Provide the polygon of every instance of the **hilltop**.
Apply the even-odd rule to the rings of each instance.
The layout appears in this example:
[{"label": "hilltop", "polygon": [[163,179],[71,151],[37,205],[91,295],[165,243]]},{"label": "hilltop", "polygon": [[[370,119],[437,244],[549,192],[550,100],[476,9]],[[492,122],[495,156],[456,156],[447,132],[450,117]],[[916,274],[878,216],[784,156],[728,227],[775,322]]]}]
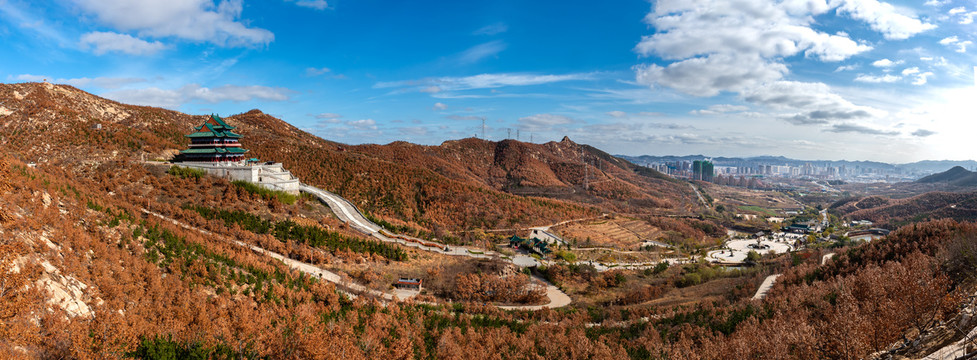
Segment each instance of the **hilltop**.
[{"label": "hilltop", "polygon": [[938,183],[945,183],[951,185],[964,187],[977,186],[977,172],[971,172],[960,166],[955,166],[947,171],[923,177],[915,182],[918,183],[931,184]]}]

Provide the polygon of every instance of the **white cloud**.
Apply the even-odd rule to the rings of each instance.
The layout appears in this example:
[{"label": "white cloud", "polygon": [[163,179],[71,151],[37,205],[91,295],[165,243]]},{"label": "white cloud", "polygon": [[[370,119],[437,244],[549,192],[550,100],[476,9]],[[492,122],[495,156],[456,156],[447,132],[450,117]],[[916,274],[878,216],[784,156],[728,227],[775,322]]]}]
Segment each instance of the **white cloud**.
[{"label": "white cloud", "polygon": [[437,102],[433,105],[433,109],[437,111],[446,110],[448,107],[449,106],[441,102]]},{"label": "white cloud", "polygon": [[974,42],[967,40],[969,41],[963,41],[959,42],[956,44],[958,48],[954,51],[961,53],[966,53],[967,51],[967,46],[974,44],[972,43]]},{"label": "white cloud", "polygon": [[241,0],[222,0],[215,4],[213,0],[74,0],[79,8],[88,14],[92,14],[99,23],[122,31],[136,31],[140,37],[172,37],[199,42],[207,42],[220,46],[242,46],[263,45],[269,43],[274,39],[274,35],[268,30],[246,26],[243,22],[238,21],[243,8]]},{"label": "white cloud", "polygon": [[952,8],[952,9],[948,11],[948,14],[953,15],[954,15],[967,12],[966,11],[966,8],[961,6],[961,7]]},{"label": "white cloud", "polygon": [[315,115],[315,118],[320,119],[335,119],[342,118],[342,115],[335,113],[322,113]]},{"label": "white cloud", "polygon": [[656,29],[656,33],[642,38],[634,51],[645,56],[654,55],[673,62],[664,66],[653,64],[635,66],[637,83],[651,86],[659,85],[695,96],[714,96],[722,92],[741,93],[782,79],[789,71],[782,59],[802,53],[808,57],[830,62],[843,60],[857,54],[871,50],[871,46],[855,42],[844,33],[829,34],[813,29],[814,16],[826,13],[832,8],[824,0],[775,2],[767,0],[733,2],[722,0],[685,1],[681,0],[663,0],[655,3],[653,11],[645,17],[645,22]]},{"label": "white cloud", "polygon": [[893,61],[886,58],[875,61],[875,62],[872,63],[873,66],[881,68],[888,68],[893,66],[898,65],[903,63],[903,61]]},{"label": "white cloud", "polygon": [[972,24],[974,21],[974,16],[977,15],[977,12],[970,12],[961,16],[960,21],[959,19],[958,23],[964,25]]},{"label": "white cloud", "polygon": [[685,59],[697,56],[709,56],[713,54],[752,54],[765,58],[785,57],[800,53],[826,61],[839,61],[856,54],[870,50],[870,46],[859,44],[844,35],[822,33],[811,28],[812,16],[827,12],[827,6],[817,6],[817,2],[809,2],[802,5],[795,2],[775,3],[771,1],[747,1],[735,2],[719,0],[690,1],[680,0],[663,0],[656,3],[653,11],[643,19],[657,30],[656,34],[644,37],[634,50],[644,56],[655,54],[669,60]]},{"label": "white cloud", "polygon": [[827,131],[839,133],[856,133],[870,135],[879,135],[892,136],[899,135],[898,131],[883,130],[855,124],[842,123],[840,124],[836,124],[831,127]]},{"label": "white cloud", "polygon": [[902,77],[888,74],[881,76],[876,76],[864,74],[860,74],[853,80],[855,81],[869,83],[892,83],[902,79]]},{"label": "white cloud", "polygon": [[776,81],[789,71],[784,64],[772,63],[755,56],[731,55],[723,54],[704,57],[697,57],[673,63],[663,67],[654,64],[650,65],[640,65],[635,67],[637,74],[636,80],[639,84],[650,85],[658,84],[694,96],[709,97],[717,95],[723,91],[740,92],[767,82]]},{"label": "white cloud", "polygon": [[377,130],[376,121],[372,119],[362,119],[356,120],[347,121],[346,124],[358,130]]},{"label": "white cloud", "polygon": [[494,24],[488,25],[477,30],[473,32],[473,35],[486,35],[490,36],[506,32],[508,28],[507,24],[503,23],[496,23]]},{"label": "white cloud", "polygon": [[151,55],[166,48],[166,45],[158,41],[151,42],[136,38],[126,34],[121,34],[113,32],[90,32],[81,36],[80,41],[81,48],[91,48],[96,55],[102,55],[109,52],[119,52],[131,55]]},{"label": "white cloud", "polygon": [[952,0],[927,0],[924,4],[928,6],[932,6],[936,7],[944,5],[949,3]]},{"label": "white cloud", "polygon": [[288,0],[286,1],[294,2],[297,6],[309,8],[319,10],[324,10],[328,8],[328,3],[324,0]]},{"label": "white cloud", "polygon": [[942,45],[949,45],[955,43],[959,41],[959,38],[956,36],[952,36],[950,37],[946,37],[938,42]]},{"label": "white cloud", "polygon": [[741,112],[749,110],[750,108],[746,106],[738,105],[720,104],[710,106],[706,109],[694,110],[689,113],[695,115],[715,115],[733,112]]},{"label": "white cloud", "polygon": [[911,133],[911,135],[919,137],[927,137],[936,134],[936,132],[929,130],[923,129],[919,129]]},{"label": "white cloud", "polygon": [[320,68],[308,67],[306,70],[306,75],[309,76],[317,76],[325,74],[331,72],[331,68],[324,67]]},{"label": "white cloud", "polygon": [[[831,34],[815,29],[815,18],[834,9],[838,15],[851,17],[865,22],[887,39],[903,39],[934,27],[903,11],[875,0],[798,0],[786,1],[764,0],[742,1],[712,0],[659,0],[644,20],[656,31],[651,35],[643,37],[634,50],[642,56],[656,56],[671,63],[634,66],[637,82],[651,87],[660,86],[695,96],[714,96],[724,92],[736,93],[741,100],[766,107],[777,112],[769,115],[797,125],[838,125],[849,121],[864,120],[886,116],[886,112],[872,107],[856,105],[834,92],[824,83],[788,81],[783,80],[790,72],[785,59],[802,53],[808,58],[825,62],[841,61],[872,49],[867,42],[855,42],[844,31]],[[718,114],[726,108],[696,110],[692,114]],[[874,65],[888,68],[902,62],[885,59]],[[843,65],[836,67],[837,72],[857,69],[856,65]],[[877,77],[884,82],[899,76],[889,75]],[[874,80],[862,75],[862,80]],[[749,116],[760,116],[752,111]]]},{"label": "white cloud", "polygon": [[529,116],[518,119],[518,127],[523,130],[532,131],[542,131],[551,130],[555,127],[562,125],[569,125],[577,122],[577,121],[569,117],[561,115],[545,114],[538,114]]},{"label": "white cloud", "polygon": [[189,84],[177,89],[162,89],[154,87],[139,89],[131,89],[119,90],[103,94],[103,96],[120,102],[132,104],[176,108],[184,104],[192,102],[217,103],[226,101],[241,102],[256,100],[279,101],[288,100],[292,91],[284,88],[275,88],[255,85],[251,86],[226,85],[214,88],[203,87],[197,84]]},{"label": "white cloud", "polygon": [[789,112],[780,117],[784,120],[797,125],[826,124],[839,120],[848,120],[884,116],[885,112],[869,107],[856,105],[831,91],[828,85],[821,83],[812,83],[792,81],[777,81],[741,94],[743,100],[766,106],[772,109]]},{"label": "white cloud", "polygon": [[918,67],[914,67],[910,68],[907,68],[902,71],[902,75],[906,76],[919,73],[920,71]]},{"label": "white cloud", "polygon": [[611,111],[606,114],[616,118],[644,118],[661,117],[666,114],[659,112],[643,112],[629,113],[622,111]]},{"label": "white cloud", "polygon": [[500,40],[497,40],[477,45],[466,50],[458,55],[458,61],[465,64],[469,64],[478,62],[486,58],[495,56],[507,48],[507,44]]},{"label": "white cloud", "polygon": [[924,31],[936,28],[936,25],[923,22],[911,14],[904,14],[890,4],[881,2],[877,0],[831,0],[831,3],[837,5],[839,13],[847,13],[854,19],[860,20],[868,23],[872,29],[882,33],[886,39],[895,40],[903,40]]},{"label": "white cloud", "polygon": [[951,36],[943,39],[939,41],[940,44],[949,47],[955,46],[956,47],[955,51],[959,53],[966,53],[968,46],[973,44],[973,42],[968,40],[962,41],[956,36]]},{"label": "white cloud", "polygon": [[115,89],[127,85],[147,81],[143,78],[123,77],[106,77],[86,78],[88,77],[70,79],[49,77],[51,76],[27,74],[21,74],[14,77],[14,80],[35,82],[46,81],[53,83],[66,84],[80,88],[90,86],[105,89]]},{"label": "white cloud", "polygon": [[913,85],[922,86],[920,85],[925,85],[928,81],[928,77],[932,76],[935,74],[931,72],[923,72],[925,73],[920,73],[915,75],[914,79],[912,82]]},{"label": "white cloud", "polygon": [[413,87],[422,92],[458,91],[480,89],[491,89],[512,86],[527,86],[577,80],[588,80],[592,78],[592,74],[541,75],[528,74],[500,73],[502,74],[485,74],[463,77],[452,77],[430,78],[418,80],[386,82],[380,82],[374,85],[374,88],[394,88]]}]

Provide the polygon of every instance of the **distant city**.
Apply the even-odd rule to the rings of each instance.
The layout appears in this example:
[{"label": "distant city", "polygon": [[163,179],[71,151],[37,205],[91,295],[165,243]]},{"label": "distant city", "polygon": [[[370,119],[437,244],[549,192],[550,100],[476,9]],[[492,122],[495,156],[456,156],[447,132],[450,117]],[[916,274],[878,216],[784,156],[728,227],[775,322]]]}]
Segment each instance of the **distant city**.
[{"label": "distant city", "polygon": [[834,180],[858,183],[887,182],[891,183],[913,181],[927,175],[948,170],[954,166],[960,166],[972,170],[977,169],[977,161],[968,160],[962,161],[941,160],[937,161],[923,161],[905,164],[892,164],[868,161],[843,161],[822,160],[816,161],[767,156],[763,157],[737,158],[722,157],[712,158],[701,155],[677,156],[633,156],[617,155],[638,165],[645,166],[674,177],[707,181],[713,181],[717,178],[776,178],[822,180]]}]

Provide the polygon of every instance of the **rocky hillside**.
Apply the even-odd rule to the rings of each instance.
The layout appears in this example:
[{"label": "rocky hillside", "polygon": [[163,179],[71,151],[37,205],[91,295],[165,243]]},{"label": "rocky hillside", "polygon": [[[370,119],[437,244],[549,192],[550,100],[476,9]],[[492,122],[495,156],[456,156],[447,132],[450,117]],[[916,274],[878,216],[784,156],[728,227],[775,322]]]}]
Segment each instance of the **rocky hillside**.
[{"label": "rocky hillside", "polygon": [[[321,139],[257,110],[225,118],[245,136],[241,143],[256,157],[282,162],[305,182],[333,191],[353,200],[366,211],[433,232],[478,228],[500,228],[544,225],[567,219],[594,216],[606,210],[636,212],[684,212],[694,206],[688,189],[651,170],[635,166],[593,148],[568,141],[532,144],[509,140],[494,142],[472,139],[450,141],[438,146],[423,146],[405,143],[350,146]],[[23,161],[62,165],[77,173],[94,176],[96,168],[105,162],[167,159],[187,144],[182,135],[203,121],[205,115],[194,116],[157,108],[127,105],[101,98],[69,86],[44,83],[0,84],[0,114],[5,119],[0,127],[1,145]]]}]

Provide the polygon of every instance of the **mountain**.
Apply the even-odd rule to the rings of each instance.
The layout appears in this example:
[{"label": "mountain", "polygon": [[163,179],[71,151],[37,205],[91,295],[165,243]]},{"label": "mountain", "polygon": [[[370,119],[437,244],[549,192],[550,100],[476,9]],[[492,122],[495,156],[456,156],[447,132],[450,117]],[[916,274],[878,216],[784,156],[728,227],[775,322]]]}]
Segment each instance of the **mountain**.
[{"label": "mountain", "polygon": [[[253,157],[281,162],[304,182],[344,195],[368,213],[429,232],[443,234],[474,228],[499,228],[540,226],[568,219],[595,216],[605,211],[685,213],[696,205],[691,189],[656,172],[610,156],[594,148],[568,141],[533,144],[510,140],[495,142],[473,139],[449,141],[439,146],[423,146],[400,142],[383,145],[348,145],[319,138],[258,110],[225,117],[244,137],[241,142]],[[0,129],[0,144],[24,161],[63,166],[82,176],[96,177],[98,168],[106,163],[169,158],[188,143],[183,136],[205,118],[157,108],[127,105],[88,94],[70,86],[44,83],[0,84],[0,113],[5,117]]]},{"label": "mountain", "polygon": [[957,186],[966,187],[977,186],[977,172],[971,172],[960,166],[954,166],[954,167],[944,172],[931,175],[922,178],[916,181],[916,183],[932,184],[935,183],[944,183]]},{"label": "mountain", "polygon": [[977,192],[938,192],[934,191],[902,199],[889,199],[879,196],[871,196],[860,198],[851,198],[840,201],[830,207],[845,217],[854,220],[870,220],[878,226],[890,229],[894,229],[909,223],[916,223],[934,219],[952,219],[960,221],[970,221],[977,220]]},{"label": "mountain", "polygon": [[898,165],[899,166],[904,168],[922,172],[936,173],[952,167],[977,168],[977,161],[969,160],[925,160],[916,162]]}]

